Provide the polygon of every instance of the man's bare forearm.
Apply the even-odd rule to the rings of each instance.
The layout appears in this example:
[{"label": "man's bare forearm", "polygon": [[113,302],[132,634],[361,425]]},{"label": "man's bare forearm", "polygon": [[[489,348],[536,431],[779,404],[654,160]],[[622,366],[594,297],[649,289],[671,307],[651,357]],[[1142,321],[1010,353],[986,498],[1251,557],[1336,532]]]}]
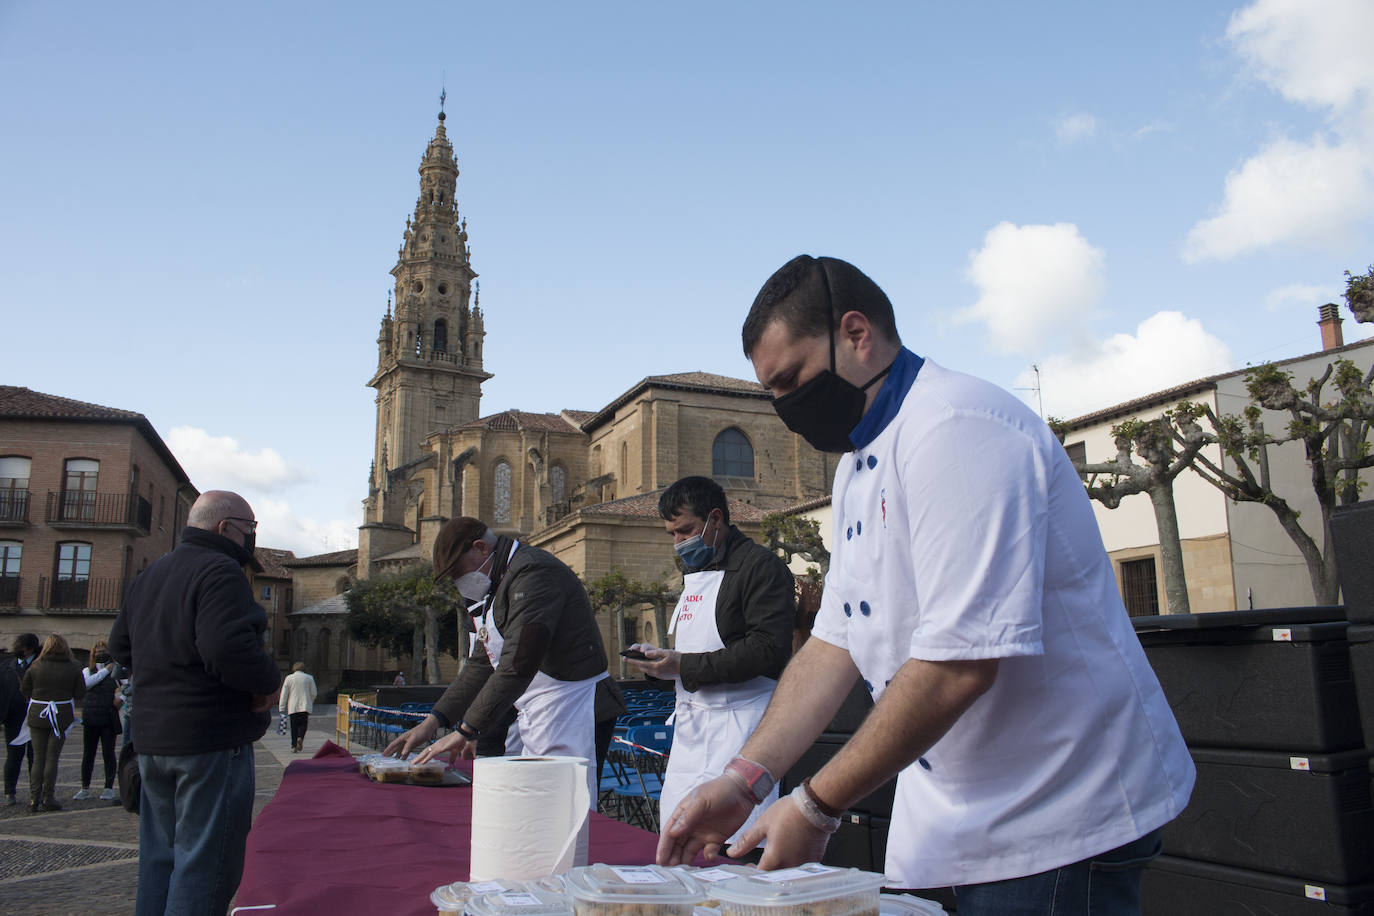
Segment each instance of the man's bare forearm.
[{"label": "man's bare forearm", "polygon": [[808,640],[787,666],[759,725],[741,750],[740,755],[765,767],[778,779],[792,766],[832,719],[858,678],[858,671],[847,651],[816,638]]},{"label": "man's bare forearm", "polygon": [[965,661],[937,662],[910,659],[898,671],[858,731],[832,759],[812,779],[811,786],[821,801],[843,810],[872,793],[934,745],[966,710],[994,683],[998,665],[997,659]]}]

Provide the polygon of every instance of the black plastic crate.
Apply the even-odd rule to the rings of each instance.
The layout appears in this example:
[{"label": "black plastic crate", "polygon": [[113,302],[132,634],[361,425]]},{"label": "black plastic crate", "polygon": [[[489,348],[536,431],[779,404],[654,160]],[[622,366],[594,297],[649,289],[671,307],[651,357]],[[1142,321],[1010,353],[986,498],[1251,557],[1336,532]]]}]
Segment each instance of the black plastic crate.
[{"label": "black plastic crate", "polygon": [[1374,625],[1352,625],[1348,628],[1347,636],[1353,678],[1364,738],[1364,747],[1374,752]]},{"label": "black plastic crate", "polygon": [[[1303,622],[1291,619],[1296,609],[1271,609],[1147,619],[1154,623],[1142,626],[1137,617],[1138,635],[1188,745],[1328,753],[1364,747],[1346,638],[1348,624],[1343,621]],[[1341,608],[1310,608],[1305,616],[1330,616]]]},{"label": "black plastic crate", "polygon": [[1179,916],[1183,914],[1203,913],[1223,916],[1374,916],[1374,883],[1350,886],[1313,884],[1296,878],[1161,855],[1147,867],[1142,878],[1142,916]]},{"label": "black plastic crate", "polygon": [[1334,509],[1329,525],[1348,619],[1353,623],[1374,624],[1374,501],[1367,500]]},{"label": "black plastic crate", "polygon": [[851,735],[856,732],[868,714],[874,707],[872,697],[861,678],[855,684],[825,730],[828,734]]},{"label": "black plastic crate", "polygon": [[[779,790],[782,795],[790,793],[803,779],[816,774],[838,751],[851,736],[826,732],[822,734],[783,777]],[[853,813],[890,817],[896,785],[895,778],[876,790],[869,796],[849,807]]]},{"label": "black plastic crate", "polygon": [[1350,885],[1374,880],[1374,808],[1371,803],[1368,751],[1359,750],[1327,755],[1303,755],[1271,752],[1192,748],[1191,752],[1197,767],[1197,781],[1189,806],[1163,830],[1164,851],[1169,855],[1293,877],[1311,882]]},{"label": "black plastic crate", "polygon": [[868,871],[882,872],[881,867],[874,868],[870,816],[855,812],[847,812],[842,816],[839,828],[831,837],[821,863],[839,867],[853,867]]}]

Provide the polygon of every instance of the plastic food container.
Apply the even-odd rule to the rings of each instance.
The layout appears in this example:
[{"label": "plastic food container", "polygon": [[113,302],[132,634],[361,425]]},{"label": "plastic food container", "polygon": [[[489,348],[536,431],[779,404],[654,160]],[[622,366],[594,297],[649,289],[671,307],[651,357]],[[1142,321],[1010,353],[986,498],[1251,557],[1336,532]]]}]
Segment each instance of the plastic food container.
[{"label": "plastic food container", "polygon": [[466,906],[467,916],[568,916],[573,912],[570,900],[565,895],[533,887],[523,888],[482,895],[469,900]]},{"label": "plastic food container", "polygon": [[437,911],[438,916],[462,916],[463,910],[469,897],[465,890],[466,885],[459,883],[450,885],[443,885],[435,889],[430,895],[430,899]]},{"label": "plastic food container", "polygon": [[565,884],[573,902],[573,913],[580,916],[692,916],[695,905],[705,897],[702,886],[693,879],[680,871],[654,865],[640,866],[619,866],[595,864],[574,869],[565,875]]},{"label": "plastic food container", "polygon": [[879,893],[886,876],[856,869],[831,867],[813,863],[789,869],[759,872],[754,875],[737,877],[717,884],[712,891],[719,902],[722,916],[778,916],[785,913],[795,916],[879,916]]},{"label": "plastic food container", "polygon": [[438,911],[439,916],[462,916],[468,901],[486,895],[537,890],[564,896],[562,880],[558,875],[533,881],[497,880],[478,882],[457,882],[437,888],[431,895],[431,901]]},{"label": "plastic food container", "polygon": [[687,865],[672,866],[670,869],[687,875],[703,886],[703,896],[698,902],[699,906],[715,910],[719,907],[719,901],[714,897],[713,887],[719,882],[742,876],[751,876],[759,874],[760,870],[756,867],[731,863],[727,862],[704,868]]},{"label": "plastic food container", "polygon": [[445,761],[438,759],[434,759],[424,764],[410,764],[409,769],[410,779],[413,783],[431,785],[443,785],[446,766]]},{"label": "plastic food container", "polygon": [[879,905],[880,916],[938,916],[947,912],[939,903],[930,900],[909,895],[891,895],[885,894],[880,896]]}]

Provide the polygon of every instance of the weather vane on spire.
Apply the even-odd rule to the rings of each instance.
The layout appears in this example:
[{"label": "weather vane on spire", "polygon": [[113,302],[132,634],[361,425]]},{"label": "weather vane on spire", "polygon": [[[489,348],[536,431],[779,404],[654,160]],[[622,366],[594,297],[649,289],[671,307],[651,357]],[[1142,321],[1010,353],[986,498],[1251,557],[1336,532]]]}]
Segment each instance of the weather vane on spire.
[{"label": "weather vane on spire", "polygon": [[441,80],[441,89],[440,100],[441,114],[443,111],[446,98],[446,72]]}]

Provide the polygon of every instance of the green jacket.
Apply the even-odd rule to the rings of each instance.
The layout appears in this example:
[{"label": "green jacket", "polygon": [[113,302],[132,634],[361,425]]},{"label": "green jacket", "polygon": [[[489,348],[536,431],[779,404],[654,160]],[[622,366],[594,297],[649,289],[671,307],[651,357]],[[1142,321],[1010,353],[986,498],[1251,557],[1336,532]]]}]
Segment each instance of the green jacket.
[{"label": "green jacket", "polygon": [[[23,694],[32,701],[58,701],[58,726],[64,730],[75,720],[74,703],[82,700],[86,691],[82,668],[76,661],[40,657],[33,662],[25,672],[21,686]],[[51,725],[41,718],[42,706],[31,702],[27,714],[27,723],[31,731],[42,728],[51,729]]]}]

